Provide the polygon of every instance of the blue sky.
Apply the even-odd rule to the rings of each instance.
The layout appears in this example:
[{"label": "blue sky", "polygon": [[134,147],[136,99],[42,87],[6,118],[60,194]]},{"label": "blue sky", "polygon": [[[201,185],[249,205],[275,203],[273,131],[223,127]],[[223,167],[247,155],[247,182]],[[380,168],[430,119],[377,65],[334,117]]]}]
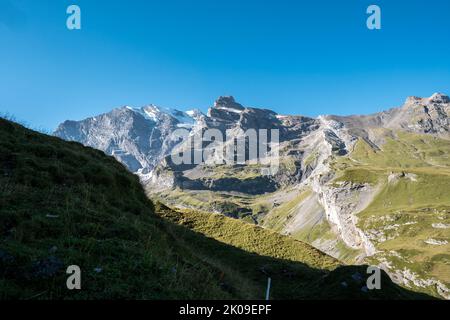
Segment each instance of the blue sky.
[{"label": "blue sky", "polygon": [[[108,111],[116,106],[153,104],[184,109],[196,107],[205,110],[220,95],[233,95],[244,105],[270,108],[280,113],[311,115],[369,113],[400,105],[408,95],[428,96],[435,92],[450,93],[450,2],[446,0],[370,0],[323,1],[201,0],[180,1],[108,0],[0,0],[0,112],[7,112],[35,127],[54,129],[58,123],[68,119],[80,119]],[[66,8],[71,4],[80,5],[82,12],[82,31],[69,31],[66,27]],[[382,8],[382,29],[374,31],[366,29],[366,8],[372,3]]]}]

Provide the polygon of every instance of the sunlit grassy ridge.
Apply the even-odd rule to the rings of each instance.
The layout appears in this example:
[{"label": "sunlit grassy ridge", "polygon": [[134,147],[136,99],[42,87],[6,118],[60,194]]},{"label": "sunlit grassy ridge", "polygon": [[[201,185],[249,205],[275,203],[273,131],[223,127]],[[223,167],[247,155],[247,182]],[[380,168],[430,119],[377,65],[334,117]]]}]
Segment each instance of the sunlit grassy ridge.
[{"label": "sunlit grassy ridge", "polygon": [[375,149],[362,139],[359,140],[351,154],[351,158],[363,164],[379,167],[400,167],[404,168],[419,167],[427,167],[431,165],[440,165],[448,168],[450,163],[450,145],[449,141],[428,135],[422,135],[399,131],[385,133],[385,142],[380,146],[380,150]]},{"label": "sunlit grassy ridge", "polygon": [[409,298],[413,299],[429,297],[407,291],[393,284],[387,275],[383,273],[384,288],[380,291],[370,291],[366,294],[362,289],[366,280],[358,281],[353,280],[356,274],[365,279],[367,266],[344,266],[337,260],[304,243],[263,228],[218,214],[213,214],[189,210],[173,210],[158,203],[158,214],[167,219],[203,235],[220,241],[221,245],[212,247],[207,242],[190,239],[190,244],[196,248],[196,255],[222,270],[234,270],[232,281],[240,281],[248,286],[251,280],[263,292],[267,277],[272,277],[272,292],[275,297],[282,297],[286,299],[338,299],[347,298],[368,299],[391,298],[398,299]]},{"label": "sunlit grassy ridge", "polygon": [[167,211],[161,210],[162,214],[166,217],[197,232],[204,234],[219,241],[242,249],[248,252],[255,253],[259,255],[294,261],[300,261],[309,267],[329,270],[341,265],[337,260],[302,242],[297,241],[291,238],[283,236],[276,232],[266,229],[218,214],[205,213],[192,210],[174,211]]},{"label": "sunlit grassy ridge", "polygon": [[310,190],[299,193],[301,194],[275,208],[271,211],[270,215],[264,219],[264,225],[267,227],[276,231],[281,231],[284,225],[289,218],[296,212],[292,211],[295,210],[297,205],[303,201],[310,194]]}]

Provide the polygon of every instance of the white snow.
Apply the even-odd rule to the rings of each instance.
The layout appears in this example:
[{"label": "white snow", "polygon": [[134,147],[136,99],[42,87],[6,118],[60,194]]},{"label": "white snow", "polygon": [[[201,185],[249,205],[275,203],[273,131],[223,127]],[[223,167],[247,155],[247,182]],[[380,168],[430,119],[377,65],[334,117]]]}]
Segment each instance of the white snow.
[{"label": "white snow", "polygon": [[224,110],[230,112],[241,114],[244,111],[242,110],[238,110],[233,108],[223,107],[217,107],[217,109],[222,110]]},{"label": "white snow", "polygon": [[154,122],[157,123],[161,120],[163,114],[170,116],[178,121],[177,127],[188,128],[192,128],[195,124],[198,117],[203,114],[200,111],[196,109],[186,111],[186,112],[175,109],[159,107],[155,105],[150,105],[139,108],[124,106],[128,109],[140,114],[145,118]]}]

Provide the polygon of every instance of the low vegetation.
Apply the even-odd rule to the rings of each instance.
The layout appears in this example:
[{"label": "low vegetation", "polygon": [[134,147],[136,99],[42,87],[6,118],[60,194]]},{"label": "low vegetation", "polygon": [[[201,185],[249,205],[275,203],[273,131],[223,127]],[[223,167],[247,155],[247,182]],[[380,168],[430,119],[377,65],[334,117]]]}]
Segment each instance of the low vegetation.
[{"label": "low vegetation", "polygon": [[209,238],[220,241],[211,246],[211,242],[206,242],[200,238],[185,238],[181,241],[189,240],[189,244],[196,248],[195,252],[197,256],[222,270],[233,270],[233,276],[229,278],[230,284],[245,284],[245,288],[252,287],[260,291],[264,290],[267,277],[271,277],[273,285],[272,293],[274,297],[286,299],[426,299],[430,297],[408,291],[392,283],[388,276],[382,271],[383,290],[365,291],[365,283],[367,266],[346,266],[307,244],[266,229],[218,214],[214,214],[190,210],[174,210],[157,203],[157,214],[168,220],[187,228]]},{"label": "low vegetation", "polygon": [[[363,292],[364,281],[355,279],[354,274],[365,275],[365,267],[344,267],[337,261],[305,244],[243,222],[221,216],[192,212],[178,212],[159,205],[155,208],[144,192],[137,178],[111,157],[93,149],[34,132],[12,122],[0,118],[0,299],[259,299],[263,298],[267,277],[273,277],[273,299],[290,298],[427,298],[395,286],[383,272],[383,290]],[[68,290],[66,286],[66,267],[77,264],[82,269],[82,290]]]},{"label": "low vegetation", "polygon": [[[367,261],[374,264],[383,263],[392,266],[393,270],[405,271],[412,273],[420,280],[432,279],[441,283],[450,288],[450,265],[447,254],[450,249],[450,142],[431,136],[400,132],[391,132],[385,136],[385,142],[377,150],[363,140],[359,140],[349,157],[339,158],[334,165],[340,174],[335,182],[347,181],[352,183],[377,185],[377,193],[373,200],[358,216],[358,226],[365,232],[380,251]],[[436,286],[427,286],[419,287],[409,282],[410,287],[439,297]]]},{"label": "low vegetation", "polygon": [[[131,298],[144,299],[202,298],[231,298],[231,294],[221,288],[219,280],[220,271],[199,261],[180,248],[166,230],[165,223],[154,215],[153,205],[145,195],[137,178],[111,157],[105,156],[102,152],[33,132],[13,123],[0,119],[0,298],[35,299],[98,299]],[[71,265],[79,265],[82,271],[82,291],[69,291],[66,287],[66,268]]]}]

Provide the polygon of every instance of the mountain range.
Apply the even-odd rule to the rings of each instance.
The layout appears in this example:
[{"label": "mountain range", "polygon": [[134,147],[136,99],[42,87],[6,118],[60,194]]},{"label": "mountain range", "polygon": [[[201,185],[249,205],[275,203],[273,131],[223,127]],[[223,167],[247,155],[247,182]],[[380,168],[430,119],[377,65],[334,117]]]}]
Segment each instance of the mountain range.
[{"label": "mountain range", "polygon": [[[450,119],[450,100],[447,95],[437,93],[428,98],[409,97],[402,106],[370,115],[337,116],[326,115],[315,118],[297,115],[281,115],[267,109],[241,106],[233,97],[219,97],[205,115],[198,110],[183,111],[150,105],[140,108],[124,107],[80,121],[64,121],[53,134],[65,140],[78,142],[113,156],[139,177],[149,197],[178,210],[193,210],[236,218],[306,243],[347,264],[370,264],[380,266],[396,282],[408,288],[446,299],[450,299]],[[272,175],[264,174],[264,164],[248,161],[243,164],[175,164],[171,159],[172,154],[189,149],[190,145],[182,144],[175,133],[179,129],[186,129],[192,135],[210,129],[219,130],[227,139],[224,144],[233,144],[240,134],[250,129],[278,129],[280,141],[276,148],[280,168]]]},{"label": "mountain range", "polygon": [[[126,300],[245,299],[260,300],[266,296],[268,276],[272,281],[269,299],[433,299],[430,295],[414,292],[393,283],[384,271],[379,272],[380,290],[370,290],[367,285],[367,265],[349,266],[303,242],[267,229],[219,214],[213,214],[196,210],[175,210],[148,199],[138,178],[112,157],[101,151],[34,131],[0,117],[0,300]],[[73,269],[78,269],[80,277],[77,289],[70,287]]]}]

